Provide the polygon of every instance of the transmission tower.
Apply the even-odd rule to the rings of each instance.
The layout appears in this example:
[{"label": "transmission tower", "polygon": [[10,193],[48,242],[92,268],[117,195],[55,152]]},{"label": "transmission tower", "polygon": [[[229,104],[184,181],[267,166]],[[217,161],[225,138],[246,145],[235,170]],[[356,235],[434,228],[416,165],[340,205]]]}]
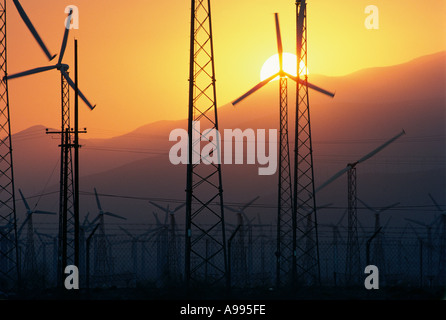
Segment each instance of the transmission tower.
[{"label": "transmission tower", "polygon": [[[6,79],[0,82],[0,181],[0,291],[6,292],[17,287],[20,282],[20,273],[16,215],[15,200],[11,133],[8,88],[8,82]],[[6,0],[0,1],[0,60],[1,76],[3,80],[7,74],[7,56],[6,21]]]},{"label": "transmission tower", "polygon": [[296,7],[297,35],[297,78],[304,81],[297,81],[296,113],[295,128],[294,167],[293,222],[293,280],[305,285],[317,284],[320,280],[320,270],[317,227],[316,202],[314,181],[313,156],[311,133],[309,99],[308,90],[307,61],[307,27],[306,5],[305,0],[296,0]]},{"label": "transmission tower", "polygon": [[[190,58],[188,126],[189,137],[186,194],[186,218],[185,273],[186,285],[199,281],[208,284],[216,284],[224,281],[228,286],[226,247],[223,200],[222,177],[220,161],[208,161],[207,157],[200,162],[200,140],[209,139],[209,135],[218,133],[218,126],[214,60],[211,15],[210,0],[191,0]],[[209,158],[216,157],[220,160],[220,150],[219,139],[212,140],[213,150],[208,153]],[[200,127],[208,129],[207,134],[200,133]]]}]

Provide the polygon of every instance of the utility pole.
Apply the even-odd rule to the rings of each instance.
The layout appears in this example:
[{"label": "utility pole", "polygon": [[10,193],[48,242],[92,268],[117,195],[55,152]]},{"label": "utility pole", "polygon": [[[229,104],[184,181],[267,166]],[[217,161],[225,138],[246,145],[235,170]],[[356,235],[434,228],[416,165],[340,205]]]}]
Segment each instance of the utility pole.
[{"label": "utility pole", "polygon": [[[79,147],[78,140],[78,133],[86,133],[86,130],[78,131],[78,103],[77,74],[75,69],[76,76],[75,85],[76,96],[75,101],[75,128],[71,128],[70,97],[69,83],[61,73],[61,108],[62,114],[60,131],[46,131],[47,134],[58,134],[62,137],[60,146],[61,150],[60,187],[59,196],[59,231],[58,254],[57,279],[59,288],[63,286],[63,279],[65,267],[71,264],[79,266],[79,212],[78,201],[79,197],[78,182],[78,151]],[[75,152],[74,171],[73,168],[73,161],[72,148]],[[75,50],[77,53],[77,43],[75,39]],[[77,55],[75,52],[75,58],[77,62]]]}]

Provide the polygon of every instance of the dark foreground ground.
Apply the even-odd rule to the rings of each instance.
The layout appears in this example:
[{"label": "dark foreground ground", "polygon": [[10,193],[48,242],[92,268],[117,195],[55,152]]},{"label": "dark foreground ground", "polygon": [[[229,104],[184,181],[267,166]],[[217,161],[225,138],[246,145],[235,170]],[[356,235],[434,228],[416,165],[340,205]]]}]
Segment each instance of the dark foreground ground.
[{"label": "dark foreground ground", "polygon": [[[429,314],[440,312],[446,307],[446,288],[389,287],[372,290],[367,290],[363,287],[352,288],[328,287],[315,287],[290,290],[276,290],[265,288],[245,290],[233,290],[229,292],[224,288],[195,288],[189,291],[179,288],[162,289],[141,286],[133,288],[96,288],[89,290],[59,290],[55,289],[37,290],[3,297],[0,303],[0,310],[10,311],[18,317],[27,319],[37,314],[45,315],[46,320],[53,318],[60,320],[60,314],[72,318],[86,319],[94,317],[129,320],[138,318],[159,319],[251,319],[276,320],[302,318],[302,314],[310,314],[313,318],[370,319],[381,319],[385,315],[395,314],[399,318],[424,317]],[[212,315],[208,313],[206,308],[213,309]]]},{"label": "dark foreground ground", "polygon": [[440,287],[425,288],[415,287],[387,287],[368,290],[363,287],[308,287],[304,288],[275,290],[271,288],[243,289],[233,289],[229,292],[224,287],[210,288],[193,288],[188,291],[183,288],[173,288],[163,289],[141,286],[133,288],[119,288],[115,287],[105,288],[97,288],[74,290],[59,289],[31,290],[16,294],[4,295],[1,299],[8,300],[129,300],[143,300],[162,301],[175,300],[179,301],[196,300],[232,300],[236,301],[251,300],[275,301],[280,300],[446,300],[446,288]]}]

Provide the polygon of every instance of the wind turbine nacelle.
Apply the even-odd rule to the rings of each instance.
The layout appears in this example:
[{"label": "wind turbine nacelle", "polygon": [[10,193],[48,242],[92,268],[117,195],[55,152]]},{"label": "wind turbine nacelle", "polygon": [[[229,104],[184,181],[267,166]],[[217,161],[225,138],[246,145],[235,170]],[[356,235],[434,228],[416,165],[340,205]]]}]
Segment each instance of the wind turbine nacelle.
[{"label": "wind turbine nacelle", "polygon": [[69,69],[69,65],[67,64],[58,64],[57,66],[57,70],[62,70],[67,71]]}]

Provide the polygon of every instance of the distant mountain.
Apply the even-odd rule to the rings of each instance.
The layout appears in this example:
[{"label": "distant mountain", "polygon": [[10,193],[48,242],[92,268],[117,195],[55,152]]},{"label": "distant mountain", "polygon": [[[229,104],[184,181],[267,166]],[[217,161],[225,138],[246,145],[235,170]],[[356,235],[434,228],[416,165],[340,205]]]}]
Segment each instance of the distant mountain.
[{"label": "distant mountain", "polygon": [[[412,210],[419,205],[432,205],[427,193],[432,193],[441,204],[446,204],[445,168],[446,152],[446,52],[440,52],[396,66],[366,69],[341,77],[328,77],[309,74],[309,81],[337,93],[332,99],[310,91],[311,124],[315,167],[315,182],[319,185],[350,162],[355,161],[404,129],[406,134],[374,157],[358,166],[358,196],[373,206],[385,206],[397,201],[408,207],[407,212],[394,211],[396,222],[404,214],[420,214],[422,210]],[[168,140],[171,129],[188,127],[186,119],[178,121],[160,121],[143,126],[128,134],[108,139],[81,139],[81,191],[92,192],[95,186],[103,197],[103,207],[129,217],[129,221],[152,220],[151,211],[156,209],[149,205],[145,198],[185,199],[186,165],[171,165],[167,154],[174,143]],[[60,156],[57,137],[45,134],[44,126],[36,126],[13,135],[16,187],[25,190],[27,195],[35,195],[44,192],[56,192],[42,198],[38,205],[57,210]],[[258,165],[223,165],[223,177],[224,199],[229,203],[243,203],[260,194],[259,205],[252,208],[252,214],[261,213],[264,221],[274,221],[276,215],[277,189],[277,176],[261,176],[257,174]],[[218,108],[220,129],[277,129],[279,124],[278,81],[273,81],[235,107],[227,104]],[[333,207],[345,207],[347,203],[346,188],[346,177],[342,177],[318,194],[318,203],[333,203]],[[288,80],[290,149],[292,159],[294,135],[295,84]],[[92,195],[82,195],[82,212],[97,212]],[[336,216],[343,210],[325,209],[322,214],[321,220],[330,220],[330,212]],[[241,95],[250,88],[240,88]]]}]

